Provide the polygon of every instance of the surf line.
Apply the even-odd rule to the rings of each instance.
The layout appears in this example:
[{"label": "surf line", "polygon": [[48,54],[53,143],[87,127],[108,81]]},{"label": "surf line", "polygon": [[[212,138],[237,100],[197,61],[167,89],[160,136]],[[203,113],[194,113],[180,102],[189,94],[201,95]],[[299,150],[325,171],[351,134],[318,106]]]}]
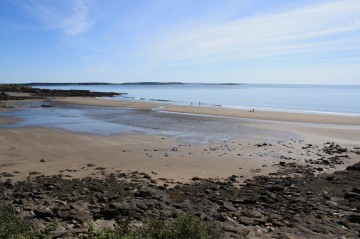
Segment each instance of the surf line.
[{"label": "surf line", "polygon": [[161,113],[184,115],[199,117],[219,118],[226,119],[231,119],[240,120],[244,122],[250,123],[254,123],[255,122],[260,123],[267,122],[277,124],[282,123],[280,124],[297,125],[301,124],[303,125],[312,126],[317,125],[315,126],[328,127],[332,127],[336,126],[343,129],[346,128],[350,129],[357,128],[360,126],[348,125],[329,124],[323,123],[299,122],[293,121],[272,120],[266,119],[262,119],[244,118],[233,116],[229,116],[213,115],[197,113],[181,112],[166,111],[166,107],[162,106],[161,106],[150,109],[153,111]]}]

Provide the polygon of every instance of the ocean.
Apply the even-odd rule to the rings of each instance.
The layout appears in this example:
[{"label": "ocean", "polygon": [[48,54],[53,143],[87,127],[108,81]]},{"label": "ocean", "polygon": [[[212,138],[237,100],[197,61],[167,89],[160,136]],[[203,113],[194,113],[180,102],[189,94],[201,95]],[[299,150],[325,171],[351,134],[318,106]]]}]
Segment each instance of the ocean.
[{"label": "ocean", "polygon": [[353,86],[341,85],[290,85],[268,84],[249,84],[229,85],[207,84],[176,84],[174,85],[93,85],[71,86],[37,86],[38,88],[57,89],[81,89],[95,91],[109,91],[121,93],[128,93],[121,96],[113,97],[114,100],[119,99],[142,101],[158,101],[184,105],[195,105],[247,109],[293,112],[329,114],[338,114],[360,116],[360,85]]}]

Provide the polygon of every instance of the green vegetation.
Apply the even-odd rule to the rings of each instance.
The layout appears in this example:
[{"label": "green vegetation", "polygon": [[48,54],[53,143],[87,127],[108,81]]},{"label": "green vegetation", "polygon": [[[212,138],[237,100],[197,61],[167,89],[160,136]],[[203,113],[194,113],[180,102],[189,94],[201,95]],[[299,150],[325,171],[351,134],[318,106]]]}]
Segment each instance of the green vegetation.
[{"label": "green vegetation", "polygon": [[[217,232],[216,227],[207,225],[195,216],[191,214],[182,214],[174,220],[170,222],[166,222],[165,219],[155,219],[153,218],[146,221],[140,226],[134,226],[129,218],[125,219],[120,222],[119,226],[113,229],[106,229],[98,233],[95,233],[93,227],[89,225],[87,233],[82,237],[89,239],[206,239],[217,238]],[[0,206],[0,238],[5,239],[46,239],[50,238],[51,231],[55,230],[55,226],[52,224],[47,225],[43,231],[39,232],[32,232],[28,222],[20,218],[12,207],[5,205]]]},{"label": "green vegetation", "polygon": [[30,227],[28,223],[20,218],[16,213],[15,209],[12,207],[5,205],[1,205],[0,208],[0,238],[17,238],[24,234],[29,232],[30,231]]},{"label": "green vegetation", "polygon": [[51,239],[50,233],[56,228],[53,224],[48,224],[43,231],[39,232],[32,232],[29,222],[19,217],[16,212],[14,208],[8,205],[0,205],[0,238],[3,239]]},{"label": "green vegetation", "polygon": [[169,223],[166,223],[165,220],[159,219],[151,219],[145,222],[143,226],[134,228],[130,226],[130,221],[128,220],[123,221],[120,226],[114,229],[110,230],[105,230],[98,234],[92,233],[91,228],[88,234],[88,238],[93,239],[176,239],[205,239],[216,238],[216,232],[215,227],[211,227],[200,220],[192,214],[183,214],[178,217],[173,221]]}]

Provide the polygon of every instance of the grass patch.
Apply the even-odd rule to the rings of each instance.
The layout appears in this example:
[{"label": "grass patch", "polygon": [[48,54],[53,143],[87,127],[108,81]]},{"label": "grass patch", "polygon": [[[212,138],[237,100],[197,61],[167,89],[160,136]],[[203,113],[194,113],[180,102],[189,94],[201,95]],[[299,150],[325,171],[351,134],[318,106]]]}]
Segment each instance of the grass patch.
[{"label": "grass patch", "polygon": [[[213,225],[208,225],[192,214],[182,214],[172,221],[168,221],[163,218],[151,218],[146,221],[140,226],[136,227],[132,225],[132,220],[129,218],[123,219],[115,229],[106,229],[98,233],[95,233],[93,227],[89,226],[88,230],[84,238],[91,239],[207,239],[218,238],[219,229]],[[14,208],[7,205],[0,205],[0,239],[46,239],[50,238],[51,231],[55,229],[55,225],[51,224],[46,226],[45,230],[38,232],[32,231],[29,223],[18,216]]]}]

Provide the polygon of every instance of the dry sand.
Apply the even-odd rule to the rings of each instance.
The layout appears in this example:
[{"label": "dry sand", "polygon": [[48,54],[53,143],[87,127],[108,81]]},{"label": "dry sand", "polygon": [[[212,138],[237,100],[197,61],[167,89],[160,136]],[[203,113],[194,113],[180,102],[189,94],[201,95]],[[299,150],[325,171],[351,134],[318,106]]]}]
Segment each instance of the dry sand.
[{"label": "dry sand", "polygon": [[[349,149],[359,146],[360,132],[360,122],[359,117],[349,117],[263,112],[252,113],[244,111],[215,108],[174,106],[166,104],[159,104],[86,98],[55,99],[52,103],[86,104],[119,107],[146,108],[165,107],[163,110],[225,116],[272,120],[267,124],[265,120],[261,127],[283,130],[297,133],[303,139],[297,141],[293,140],[278,142],[274,142],[270,145],[260,147],[256,144],[263,144],[262,140],[237,140],[207,144],[190,144],[174,138],[157,135],[126,135],[104,136],[82,134],[38,127],[28,128],[0,128],[0,171],[12,174],[15,180],[25,179],[28,175],[36,172],[47,175],[54,175],[61,174],[70,177],[101,177],[105,168],[106,172],[123,171],[121,172],[137,171],[151,174],[153,178],[165,178],[177,181],[187,181],[195,176],[203,178],[225,178],[235,174],[248,178],[277,171],[277,164],[285,158],[290,162],[305,164],[305,160],[318,158],[324,154],[321,150],[322,144],[328,141],[334,141]],[[344,158],[344,163],[333,168],[321,166],[325,170],[331,171],[344,168],[348,165],[360,161],[360,156],[354,153],[349,153],[349,158]],[[0,124],[8,123],[15,119],[0,117]],[[302,149],[307,144],[313,144],[317,147],[306,150]],[[327,125],[307,124],[308,122],[337,125]],[[297,122],[305,122],[305,124],[290,123],[282,121]]]}]

